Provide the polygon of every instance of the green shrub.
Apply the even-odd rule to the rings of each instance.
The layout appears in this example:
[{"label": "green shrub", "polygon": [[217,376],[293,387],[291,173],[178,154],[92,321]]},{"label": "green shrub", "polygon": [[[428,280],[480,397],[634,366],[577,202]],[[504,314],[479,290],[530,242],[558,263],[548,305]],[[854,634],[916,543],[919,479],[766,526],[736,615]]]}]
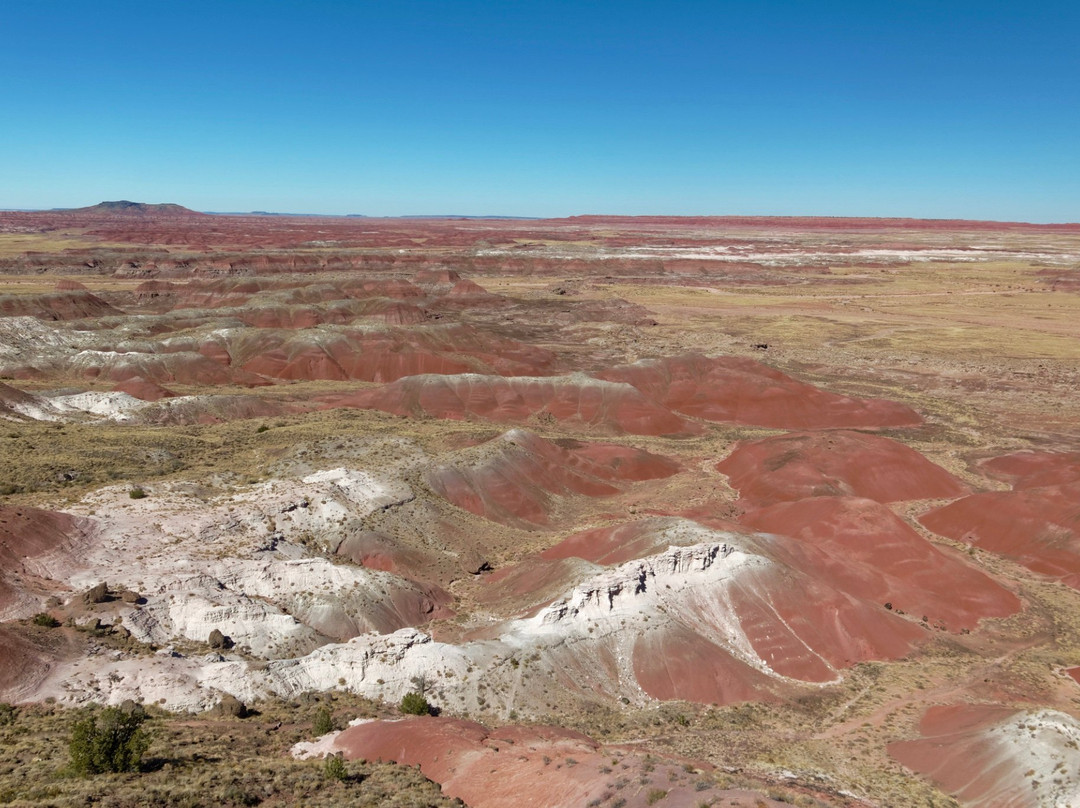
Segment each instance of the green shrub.
[{"label": "green shrub", "polygon": [[147,497],[147,492],[143,488],[139,486],[134,486],[129,491],[129,497],[132,499],[141,499]]},{"label": "green shrub", "polygon": [[331,711],[328,707],[322,707],[316,714],[313,724],[313,731],[316,736],[321,736],[334,731],[333,717]]},{"label": "green shrub", "polygon": [[16,715],[16,708],[10,704],[5,702],[0,704],[0,725],[9,725],[14,723]]},{"label": "green shrub", "polygon": [[47,613],[43,612],[35,615],[32,619],[32,624],[48,628],[55,628],[61,625],[59,621]]},{"label": "green shrub", "polygon": [[69,742],[69,750],[72,772],[83,776],[108,772],[137,771],[142,757],[149,745],[149,738],[141,727],[147,716],[140,706],[130,710],[111,707],[103,710],[97,715],[90,715],[75,723]]},{"label": "green shrub", "polygon": [[404,696],[400,704],[399,708],[402,713],[410,715],[427,715],[431,714],[431,705],[419,692],[410,692]]},{"label": "green shrub", "polygon": [[324,769],[324,776],[330,780],[344,781],[347,777],[347,770],[342,753],[333,755],[329,755],[325,758]]}]

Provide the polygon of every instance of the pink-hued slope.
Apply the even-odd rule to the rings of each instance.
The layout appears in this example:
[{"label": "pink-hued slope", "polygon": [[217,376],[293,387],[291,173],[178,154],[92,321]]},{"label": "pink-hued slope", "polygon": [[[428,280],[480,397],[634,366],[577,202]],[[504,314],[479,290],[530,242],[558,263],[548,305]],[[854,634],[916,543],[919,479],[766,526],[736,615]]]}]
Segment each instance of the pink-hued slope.
[{"label": "pink-hued slope", "polygon": [[610,444],[571,442],[553,443],[519,428],[468,452],[460,462],[436,467],[426,475],[431,488],[452,503],[471,512],[504,524],[547,525],[557,497],[578,494],[591,497],[608,496],[620,492],[621,484],[671,476],[679,467],[671,460],[642,450]]},{"label": "pink-hued slope", "polygon": [[859,399],[828,392],[800,381],[754,360],[736,357],[709,358],[693,354],[676,357],[641,361],[597,373],[598,378],[631,384],[648,397],[680,413],[709,420],[789,429],[894,427],[918,425],[923,420],[907,406],[882,399]]},{"label": "pink-hued slope", "polygon": [[857,496],[884,502],[939,498],[956,498],[971,492],[961,481],[904,444],[881,436],[845,430],[792,433],[740,444],[716,468],[728,476],[732,486],[739,491],[741,502],[749,507],[759,507],[779,502],[819,496]]},{"label": "pink-hued slope", "polygon": [[978,570],[938,550],[882,504],[866,499],[843,497],[818,497],[797,502],[782,503],[747,513],[741,521],[754,529],[797,540],[777,540],[772,546],[775,556],[786,564],[846,592],[879,603],[886,603],[953,631],[973,628],[984,617],[1003,617],[1019,611],[1021,604],[1015,595]]},{"label": "pink-hued slope", "polygon": [[557,377],[505,377],[471,374],[447,376],[429,374],[407,377],[377,389],[360,390],[351,394],[322,397],[324,407],[342,406],[381,410],[402,416],[431,417],[459,420],[472,419],[523,423],[534,417],[551,418],[560,422],[592,426],[608,432],[650,435],[689,435],[701,432],[698,426],[681,418],[665,407],[646,398],[633,386],[602,381],[579,374]]}]

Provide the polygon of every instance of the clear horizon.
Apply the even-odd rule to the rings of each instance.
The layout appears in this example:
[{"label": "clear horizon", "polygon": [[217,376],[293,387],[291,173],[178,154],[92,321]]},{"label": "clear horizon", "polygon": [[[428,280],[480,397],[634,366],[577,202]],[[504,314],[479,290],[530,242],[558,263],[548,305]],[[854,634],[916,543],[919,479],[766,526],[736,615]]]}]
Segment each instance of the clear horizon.
[{"label": "clear horizon", "polygon": [[1080,6],[1058,2],[1020,8],[1014,3],[763,3],[751,7],[711,2],[460,2],[193,2],[163,5],[111,0],[49,4],[16,0],[4,7],[9,40],[0,57],[0,97],[9,125],[0,130],[0,209],[45,209],[90,206],[107,199],[177,203],[196,210],[374,216],[433,215],[556,217],[575,215],[678,215],[890,217],[1067,223],[1080,221],[1080,51],[1072,40],[1080,25]]}]

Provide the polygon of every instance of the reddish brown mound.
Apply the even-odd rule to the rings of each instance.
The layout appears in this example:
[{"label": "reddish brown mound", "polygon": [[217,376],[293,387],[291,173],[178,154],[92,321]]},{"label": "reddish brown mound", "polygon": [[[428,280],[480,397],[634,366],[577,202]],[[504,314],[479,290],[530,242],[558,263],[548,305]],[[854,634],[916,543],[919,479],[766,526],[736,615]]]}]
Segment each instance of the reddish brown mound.
[{"label": "reddish brown mound", "polygon": [[0,408],[10,413],[21,413],[25,410],[35,410],[45,406],[41,399],[31,394],[0,382]]},{"label": "reddish brown mound", "polygon": [[707,358],[698,354],[642,361],[595,374],[598,378],[631,384],[648,397],[678,412],[712,421],[724,421],[779,428],[811,429],[844,427],[861,428],[910,426],[920,424],[923,420],[911,409],[901,404],[879,399],[857,399],[828,392],[794,379],[778,371],[753,360],[736,357]]},{"label": "reddish brown mound", "polygon": [[900,658],[925,636],[922,629],[873,603],[847,593],[827,581],[774,566],[752,569],[739,576],[731,593],[731,600],[743,631],[760,658],[779,674],[803,681],[828,681],[836,678],[836,671],[866,660]]},{"label": "reddish brown mound", "polygon": [[347,558],[354,563],[367,568],[393,573],[408,578],[417,576],[423,572],[427,559],[420,553],[402,548],[387,536],[377,532],[366,530],[350,531],[333,550],[334,554]]},{"label": "reddish brown mound", "polygon": [[507,726],[491,731],[477,723],[455,719],[422,717],[395,721],[373,721],[348,728],[337,737],[333,745],[351,759],[389,760],[408,765],[418,765],[426,776],[441,784],[444,792],[476,808],[548,808],[558,806],[598,804],[610,797],[612,758],[618,761],[620,776],[625,783],[618,792],[622,806],[637,808],[657,802],[651,791],[666,791],[662,804],[674,808],[697,806],[705,799],[722,799],[725,805],[744,807],[780,805],[749,791],[722,791],[711,786],[702,791],[695,790],[697,770],[711,768],[706,764],[663,758],[648,758],[642,753],[606,748],[582,734],[557,727],[535,726]]},{"label": "reddish brown mound", "polygon": [[107,380],[117,383],[137,378],[156,383],[170,383],[190,385],[233,385],[252,386],[267,385],[272,383],[263,377],[244,369],[230,367],[200,353],[188,352],[163,353],[159,354],[136,352],[121,353],[84,351],[76,355],[68,366],[83,378]]},{"label": "reddish brown mound", "polygon": [[141,377],[134,377],[125,380],[116,385],[113,390],[117,392],[122,392],[145,401],[153,402],[161,399],[177,396],[174,392],[154,382],[149,381]]},{"label": "reddish brown mound", "polygon": [[981,469],[996,479],[1007,481],[1016,489],[1032,488],[1053,485],[1070,484],[1080,482],[1080,452],[1057,452],[1023,451],[1012,454],[987,460],[980,464]]},{"label": "reddish brown mound", "polygon": [[1080,586],[1080,482],[1067,485],[1052,485],[1007,492],[992,492],[975,494],[923,515],[919,520],[927,528],[941,535],[978,545],[985,549],[1014,559],[1036,572],[1057,578],[1076,589]]},{"label": "reddish brown mound", "polygon": [[[606,565],[615,565],[657,553],[676,543],[666,530],[679,520],[658,516],[590,530],[575,534],[556,545],[542,552],[539,557],[545,560],[554,560],[578,558],[594,563]],[[700,538],[690,534],[681,543],[692,543]]]},{"label": "reddish brown mound", "polygon": [[931,707],[924,715],[918,728],[923,737],[919,740],[895,742],[888,745],[889,754],[909,769],[928,776],[963,803],[974,806],[1000,806],[1004,808],[1026,808],[1043,804],[1032,790],[1030,774],[1026,776],[1020,761],[1003,757],[990,732],[1017,713],[1016,709],[1002,706],[963,704]]},{"label": "reddish brown mound", "polygon": [[513,430],[476,450],[469,451],[469,458],[463,463],[435,468],[426,477],[430,486],[454,505],[497,522],[510,525],[547,525],[557,497],[578,494],[595,497],[615,494],[622,490],[614,483],[638,481],[668,477],[679,469],[671,460],[642,450],[610,444],[588,444],[571,441],[558,445],[524,430]]},{"label": "reddish brown mound", "polygon": [[700,433],[700,428],[646,398],[631,386],[602,381],[579,374],[552,378],[501,377],[466,374],[455,376],[427,375],[408,377],[377,389],[361,390],[345,396],[322,397],[323,405],[377,409],[403,416],[444,418],[458,420],[476,418],[500,422],[521,422],[537,417],[578,424],[586,424],[618,433],[654,435],[684,435]]},{"label": "reddish brown mound", "polygon": [[80,282],[67,278],[57,281],[53,289],[58,292],[71,291],[89,291],[87,286]]},{"label": "reddish brown mound", "polygon": [[504,375],[543,374],[555,360],[551,351],[491,335],[465,325],[440,326],[405,329],[340,329],[324,328],[299,331],[249,331],[235,332],[199,347],[200,352],[220,351],[227,359],[215,358],[254,373],[281,379],[392,381],[408,376],[424,374],[458,374],[478,370],[489,370]]},{"label": "reddish brown mound", "polygon": [[[482,579],[483,589],[476,595],[481,603],[502,608],[508,613],[521,614],[531,613],[539,606],[546,605],[555,599],[566,594],[584,574],[579,565],[568,559],[550,560],[531,558],[521,563],[496,570]],[[488,632],[482,631],[476,638],[488,638]]]},{"label": "reddish brown mound", "polygon": [[14,610],[32,608],[37,601],[37,596],[51,593],[52,588],[41,579],[43,559],[53,554],[71,552],[85,537],[89,525],[86,521],[66,514],[29,507],[0,507],[0,616],[8,615]]},{"label": "reddish brown mound", "polygon": [[771,547],[778,560],[850,594],[880,604],[887,603],[910,614],[929,617],[930,621],[954,631],[974,627],[982,617],[1005,617],[1021,609],[1019,599],[984,574],[939,551],[883,505],[868,499],[836,497],[818,497],[797,502],[779,504],[746,514],[741,521],[755,529],[797,539],[796,543],[777,541]]},{"label": "reddish brown mound", "polygon": [[122,314],[121,310],[115,308],[100,298],[85,290],[76,290],[37,295],[8,295],[0,296],[0,316],[30,316],[45,320],[62,321]]},{"label": "reddish brown mound", "polygon": [[[746,701],[775,701],[774,691],[778,689],[775,680],[745,662],[734,657],[730,652],[687,627],[678,625],[639,634],[633,646],[633,673],[641,689],[653,698],[664,700],[684,700],[704,704],[731,704]],[[826,674],[822,679],[832,678]]]},{"label": "reddish brown mound", "polygon": [[422,289],[410,282],[398,279],[349,281],[342,285],[341,289],[347,296],[355,298],[387,298],[403,300],[425,297],[425,293]]},{"label": "reddish brown mound", "polygon": [[420,626],[434,620],[452,618],[455,613],[450,607],[454,597],[438,586],[398,579],[386,590],[386,596],[366,604],[360,609],[350,609],[348,605],[340,601],[318,603],[309,608],[300,602],[294,613],[297,618],[320,633],[337,641],[344,641],[366,633],[388,634],[402,628]]},{"label": "reddish brown mound", "polygon": [[740,444],[727,458],[716,466],[739,492],[741,501],[750,508],[807,497],[852,495],[884,502],[938,498],[955,498],[971,492],[959,480],[912,449],[896,441],[880,436],[844,430],[793,433]]},{"label": "reddish brown mound", "polygon": [[382,320],[388,325],[413,325],[426,322],[427,316],[423,309],[415,305],[404,303],[393,303],[383,307],[381,313]]},{"label": "reddish brown mound", "polygon": [[34,697],[35,691],[56,665],[77,655],[80,650],[77,641],[68,635],[67,630],[50,630],[46,631],[20,628],[16,626],[0,625],[0,674],[0,702],[17,703]]}]

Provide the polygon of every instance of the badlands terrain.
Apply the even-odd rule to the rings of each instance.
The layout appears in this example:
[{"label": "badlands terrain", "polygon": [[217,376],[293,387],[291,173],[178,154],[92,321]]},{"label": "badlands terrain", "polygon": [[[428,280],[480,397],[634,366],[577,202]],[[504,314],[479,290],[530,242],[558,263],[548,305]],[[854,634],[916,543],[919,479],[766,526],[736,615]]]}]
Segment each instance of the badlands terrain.
[{"label": "badlands terrain", "polygon": [[[0,801],[18,804],[322,804],[520,806],[1080,806],[1080,226],[871,219],[753,218],[387,219],[198,214],[177,206],[110,203],[73,211],[0,213],[0,702]],[[153,740],[141,773],[75,779],[65,773],[70,726],[90,708],[130,700],[148,707]],[[408,693],[421,692],[438,715],[403,717],[397,705]],[[341,753],[348,762],[345,782],[322,778],[322,756]]]}]

